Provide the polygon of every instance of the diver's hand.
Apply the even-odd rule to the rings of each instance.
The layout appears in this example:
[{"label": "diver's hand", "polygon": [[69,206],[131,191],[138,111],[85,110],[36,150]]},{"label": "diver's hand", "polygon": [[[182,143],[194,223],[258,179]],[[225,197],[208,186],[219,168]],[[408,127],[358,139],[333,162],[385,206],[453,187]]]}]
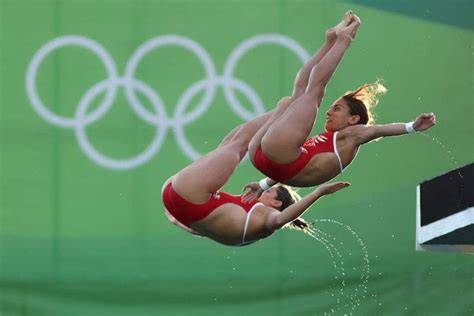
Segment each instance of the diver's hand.
[{"label": "diver's hand", "polygon": [[436,124],[436,117],[434,113],[423,113],[418,116],[414,122],[413,127],[416,131],[423,131],[428,129],[432,127]]},{"label": "diver's hand", "polygon": [[337,182],[324,184],[320,186],[315,190],[319,192],[321,196],[331,194],[336,192],[340,190],[349,186],[350,186],[350,183],[349,182],[339,181],[341,182]]},{"label": "diver's hand", "polygon": [[260,197],[264,190],[261,188],[258,182],[251,182],[244,186],[243,190],[246,192],[242,195],[241,202],[247,203],[252,201]]}]

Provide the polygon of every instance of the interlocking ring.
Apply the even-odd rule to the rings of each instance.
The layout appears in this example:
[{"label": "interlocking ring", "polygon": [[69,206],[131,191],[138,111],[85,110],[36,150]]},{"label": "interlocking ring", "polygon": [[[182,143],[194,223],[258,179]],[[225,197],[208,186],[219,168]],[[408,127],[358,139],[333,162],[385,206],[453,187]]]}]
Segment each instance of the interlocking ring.
[{"label": "interlocking ring", "polygon": [[[202,155],[191,145],[184,132],[184,127],[201,117],[211,105],[218,86],[223,86],[225,96],[231,108],[240,118],[247,121],[261,114],[265,111],[262,101],[254,89],[244,82],[234,77],[234,70],[239,60],[246,52],[259,45],[266,44],[278,44],[290,50],[304,63],[309,59],[309,54],[294,39],[278,34],[261,34],[250,38],[239,44],[227,59],[222,77],[217,75],[215,66],[210,56],[204,48],[191,39],[177,35],[165,35],[151,39],[139,46],[127,62],[124,75],[119,77],[113,58],[102,45],[86,37],[73,35],[58,37],[44,44],[34,55],[28,67],[26,77],[26,91],[32,106],[39,116],[49,123],[64,128],[74,129],[79,145],[88,157],[101,166],[117,170],[131,169],[143,164],[152,158],[159,150],[166,136],[168,129],[172,129],[178,144],[183,153],[192,160],[196,160]],[[97,83],[84,93],[78,105],[73,118],[63,117],[52,112],[42,101],[37,91],[36,80],[39,66],[49,53],[65,46],[78,46],[86,49],[95,54],[102,62],[105,67],[107,78]],[[110,158],[101,153],[92,146],[85,132],[86,127],[103,117],[113,105],[118,88],[124,88],[126,97],[131,107],[143,121],[156,128],[155,137],[144,151],[133,157],[125,159]],[[173,117],[168,117],[163,101],[158,93],[146,83],[135,78],[135,72],[139,64],[146,54],[153,50],[166,45],[176,45],[187,49],[196,55],[202,64],[206,74],[205,78],[193,83],[179,98],[174,109]],[[235,88],[247,97],[254,108],[254,112],[250,112],[241,105],[234,93]],[[190,112],[186,112],[188,106],[195,95],[204,90],[204,96],[197,106]],[[137,91],[147,97],[154,109],[154,114],[143,106],[136,95]],[[97,108],[89,113],[87,111],[95,97],[105,91],[105,96]]]}]

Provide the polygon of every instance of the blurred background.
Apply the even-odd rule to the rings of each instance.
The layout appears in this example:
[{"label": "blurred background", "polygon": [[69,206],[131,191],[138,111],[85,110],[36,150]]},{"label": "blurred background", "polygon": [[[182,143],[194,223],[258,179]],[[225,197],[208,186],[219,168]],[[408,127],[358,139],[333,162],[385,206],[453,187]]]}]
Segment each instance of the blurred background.
[{"label": "blurred background", "polygon": [[[416,184],[473,161],[473,2],[469,0],[338,1],[328,0],[299,1],[279,0],[200,1],[70,0],[52,1],[0,0],[0,315],[332,315],[474,315],[474,257],[465,253],[415,252]],[[227,132],[244,121],[274,107],[280,98],[291,93],[293,80],[301,64],[323,44],[325,30],[335,25],[349,8],[362,18],[360,31],[328,87],[313,134],[323,131],[324,111],[342,93],[381,78],[389,91],[375,110],[377,123],[409,122],[422,112],[436,112],[439,124],[425,133],[385,139],[362,147],[358,157],[338,179],[352,182],[352,186],[315,204],[303,217],[316,223],[318,240],[296,231],[281,230],[268,239],[244,248],[227,247],[186,233],[166,221],[160,195],[161,186],[166,179],[204,153],[213,149]],[[224,190],[237,194],[245,184],[263,177],[245,160]]]}]

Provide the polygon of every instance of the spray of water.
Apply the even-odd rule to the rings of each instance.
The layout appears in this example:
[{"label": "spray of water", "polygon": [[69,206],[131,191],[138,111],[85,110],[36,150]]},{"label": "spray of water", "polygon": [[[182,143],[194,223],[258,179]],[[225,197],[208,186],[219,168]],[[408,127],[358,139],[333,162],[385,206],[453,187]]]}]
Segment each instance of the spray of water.
[{"label": "spray of water", "polygon": [[[341,254],[333,243],[326,238],[327,234],[321,232],[320,230],[313,227],[313,228],[309,229],[307,234],[325,246],[329,253],[332,260],[333,266],[336,272],[336,275],[334,281],[334,286],[337,287],[339,286],[339,282],[341,282],[339,289],[339,296],[342,297],[344,296],[344,290],[345,284],[344,275],[345,277],[344,265]],[[333,297],[336,297],[336,301],[339,303],[340,300],[335,293],[331,293]]]},{"label": "spray of water", "polygon": [[[329,311],[324,313],[324,315],[331,315],[342,309],[350,308],[353,312],[360,305],[362,300],[366,298],[370,271],[370,265],[368,251],[362,239],[354,232],[350,226],[331,219],[319,219],[313,222],[313,226],[307,234],[322,244],[326,248],[330,255],[336,274],[334,278],[335,284],[340,290],[332,294],[336,299],[336,305]],[[342,246],[340,251],[337,247],[345,245],[342,241],[338,241],[336,237],[315,227],[320,223],[327,223],[340,226],[350,233],[352,237],[356,240],[361,250],[363,262],[359,277],[359,282],[354,292],[346,290],[346,283],[345,281],[346,273],[344,265],[344,258],[342,252]]]},{"label": "spray of water", "polygon": [[[449,159],[452,170],[453,169],[459,166],[460,164],[453,154],[450,148],[449,148],[445,145],[438,139],[437,138],[430,135],[425,132],[421,132],[420,134],[427,138],[431,140],[436,144],[440,146],[443,151],[447,153],[447,156]],[[461,172],[457,172],[461,179],[463,177],[461,173]]]}]

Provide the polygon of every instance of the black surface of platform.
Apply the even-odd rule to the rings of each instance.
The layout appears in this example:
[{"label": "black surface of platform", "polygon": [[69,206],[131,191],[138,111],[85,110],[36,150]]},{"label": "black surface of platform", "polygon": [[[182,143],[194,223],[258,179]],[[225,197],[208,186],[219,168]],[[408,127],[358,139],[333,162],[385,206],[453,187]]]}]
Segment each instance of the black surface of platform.
[{"label": "black surface of platform", "polygon": [[474,206],[474,163],[456,169],[420,184],[420,196],[421,218],[420,217],[421,226],[424,226],[464,210],[470,207]]}]

